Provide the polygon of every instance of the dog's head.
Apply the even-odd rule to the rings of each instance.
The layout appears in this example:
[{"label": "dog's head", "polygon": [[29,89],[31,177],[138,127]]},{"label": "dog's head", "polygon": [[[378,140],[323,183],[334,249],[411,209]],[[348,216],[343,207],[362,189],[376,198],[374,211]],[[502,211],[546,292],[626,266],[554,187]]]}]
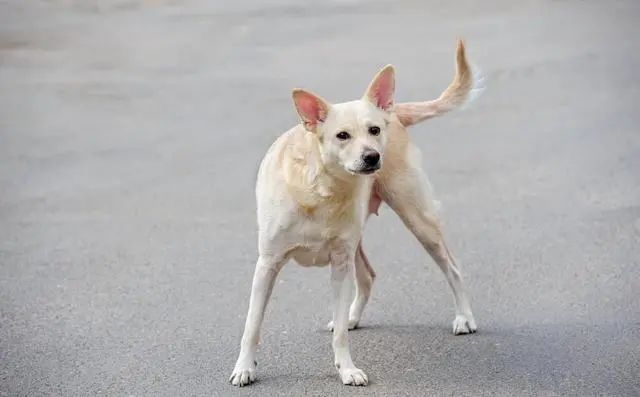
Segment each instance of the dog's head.
[{"label": "dog's head", "polygon": [[308,91],[296,88],[293,92],[293,100],[305,128],[317,137],[324,166],[332,172],[355,174],[372,174],[382,166],[387,130],[393,105],[393,96],[395,85],[393,66],[387,65],[375,76],[361,100],[337,104],[330,104],[320,97]]}]

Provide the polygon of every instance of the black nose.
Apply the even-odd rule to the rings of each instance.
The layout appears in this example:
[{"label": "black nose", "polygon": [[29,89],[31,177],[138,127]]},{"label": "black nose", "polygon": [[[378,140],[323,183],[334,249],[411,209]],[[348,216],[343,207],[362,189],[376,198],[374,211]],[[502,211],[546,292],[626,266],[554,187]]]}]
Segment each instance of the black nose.
[{"label": "black nose", "polygon": [[380,155],[377,151],[373,150],[366,150],[363,152],[362,159],[363,161],[367,166],[372,167],[377,165],[380,159]]}]

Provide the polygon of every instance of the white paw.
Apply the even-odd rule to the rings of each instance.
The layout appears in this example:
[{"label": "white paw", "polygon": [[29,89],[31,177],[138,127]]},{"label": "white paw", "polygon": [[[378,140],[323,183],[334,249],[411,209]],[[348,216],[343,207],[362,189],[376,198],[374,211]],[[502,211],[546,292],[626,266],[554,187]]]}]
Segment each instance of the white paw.
[{"label": "white paw", "polygon": [[460,314],[455,317],[453,323],[453,333],[456,335],[467,334],[476,332],[477,328],[474,318],[471,314],[467,315]]},{"label": "white paw", "polygon": [[[348,329],[351,330],[352,330],[358,327],[359,320],[354,319],[350,319],[348,322]],[[332,332],[334,329],[334,323],[335,322],[331,321],[327,324],[327,329]]]},{"label": "white paw", "polygon": [[256,379],[256,367],[255,362],[249,365],[237,364],[230,377],[229,381],[232,385],[242,387],[249,384],[253,383]]},{"label": "white paw", "polygon": [[351,368],[343,368],[339,369],[339,373],[342,381],[344,385],[361,386],[366,386],[368,383],[368,378],[366,374],[361,370],[352,366]]}]

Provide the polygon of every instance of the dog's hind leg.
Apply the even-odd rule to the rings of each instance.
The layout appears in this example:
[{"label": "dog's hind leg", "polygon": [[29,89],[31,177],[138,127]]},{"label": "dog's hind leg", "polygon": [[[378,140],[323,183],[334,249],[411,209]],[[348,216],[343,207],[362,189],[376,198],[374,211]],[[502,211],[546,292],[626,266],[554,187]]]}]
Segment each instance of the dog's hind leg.
[{"label": "dog's hind leg", "polygon": [[355,261],[356,279],[356,296],[350,307],[349,324],[349,330],[357,327],[370,296],[373,283],[376,275],[369,262],[367,257],[362,248],[362,243],[361,241],[357,248]]},{"label": "dog's hind leg", "polygon": [[[363,311],[369,299],[374,279],[376,275],[365,254],[362,247],[362,242],[360,242],[356,251],[355,262],[356,294],[355,298],[351,304],[349,314],[348,328],[351,330],[357,327],[362,316]],[[333,320],[327,326],[330,331],[332,331],[334,326]]]},{"label": "dog's hind leg", "polygon": [[419,166],[419,151],[411,144],[407,144],[407,161],[400,161],[397,156],[392,175],[383,174],[379,180],[379,191],[384,201],[397,213],[404,223],[412,232],[431,256],[445,275],[454,295],[455,311],[456,316],[453,322],[453,334],[463,334],[475,332],[477,328],[463,281],[460,270],[445,242],[437,215],[435,203],[432,199],[428,181],[423,171]]},{"label": "dog's hind leg", "polygon": [[257,363],[255,360],[260,330],[267,304],[272,292],[276,277],[286,260],[267,257],[261,255],[257,262],[254,274],[248,312],[243,335],[241,342],[241,350],[234,369],[229,379],[234,386],[243,386],[252,383],[256,377],[256,367]]}]

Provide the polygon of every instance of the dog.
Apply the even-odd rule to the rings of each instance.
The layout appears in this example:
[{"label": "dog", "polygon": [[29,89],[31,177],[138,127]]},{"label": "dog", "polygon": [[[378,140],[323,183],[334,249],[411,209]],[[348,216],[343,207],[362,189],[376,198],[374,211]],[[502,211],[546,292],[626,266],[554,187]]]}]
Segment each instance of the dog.
[{"label": "dog", "polygon": [[370,295],[375,274],[362,247],[363,227],[369,215],[376,212],[383,201],[399,216],[444,273],[453,292],[455,305],[454,334],[474,333],[477,328],[459,268],[445,242],[428,180],[422,169],[420,152],[409,139],[406,127],[455,109],[466,103],[478,89],[479,80],[466,59],[464,43],[459,39],[456,54],[456,73],[453,81],[437,100],[394,104],[395,74],[393,66],[389,65],[380,70],[370,83],[362,99],[333,105],[319,96],[302,89],[294,89],[292,95],[301,123],[280,136],[270,148],[261,163],[256,184],[257,212],[259,231],[259,254],[254,274],[248,312],[237,361],[229,380],[235,386],[248,385],[256,379],[256,351],[265,310],[279,271],[291,259],[303,266],[330,266],[333,295],[333,321],[328,324],[333,334],[334,363],[343,384],[361,386],[368,385],[368,376],[352,362],[348,340],[348,331],[358,325]]}]

